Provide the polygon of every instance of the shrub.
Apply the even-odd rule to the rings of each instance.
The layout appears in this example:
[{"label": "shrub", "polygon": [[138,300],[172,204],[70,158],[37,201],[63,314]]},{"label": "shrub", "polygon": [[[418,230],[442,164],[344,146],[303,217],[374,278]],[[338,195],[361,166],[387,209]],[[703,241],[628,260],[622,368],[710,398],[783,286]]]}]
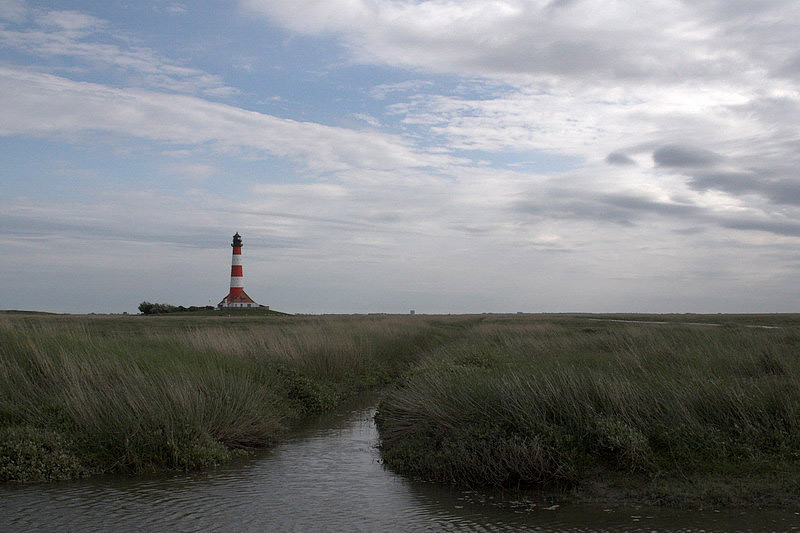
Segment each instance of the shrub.
[{"label": "shrub", "polygon": [[11,426],[0,429],[0,481],[20,481],[24,482],[65,480],[88,475],[90,471],[74,453],[74,445],[63,435],[54,431],[26,426]]}]

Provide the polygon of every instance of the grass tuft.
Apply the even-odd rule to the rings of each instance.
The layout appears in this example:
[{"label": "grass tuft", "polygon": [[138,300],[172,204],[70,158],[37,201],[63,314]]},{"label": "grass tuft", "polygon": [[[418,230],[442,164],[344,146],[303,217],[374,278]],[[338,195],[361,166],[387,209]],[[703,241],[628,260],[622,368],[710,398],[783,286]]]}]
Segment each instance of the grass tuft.
[{"label": "grass tuft", "polygon": [[800,346],[794,329],[715,328],[670,324],[654,326],[595,322],[589,328],[576,319],[503,319],[483,321],[458,342],[441,347],[407,373],[381,403],[376,417],[382,441],[381,448],[386,464],[397,471],[420,478],[469,486],[546,487],[575,490],[611,480],[636,479],[655,495],[659,483],[695,482],[714,479],[706,493],[719,493],[720,479],[731,479],[729,489],[744,476],[781,478],[787,487],[800,471]]},{"label": "grass tuft", "polygon": [[268,446],[280,439],[289,423],[307,415],[332,409],[349,395],[387,383],[414,362],[424,348],[439,341],[439,326],[406,317],[353,318],[337,317],[310,319],[237,315],[233,317],[82,317],[3,314],[0,318],[0,428],[3,438],[0,453],[0,481],[41,481],[77,477],[96,472],[136,473],[164,470],[189,470],[216,465],[229,459],[236,450]]}]

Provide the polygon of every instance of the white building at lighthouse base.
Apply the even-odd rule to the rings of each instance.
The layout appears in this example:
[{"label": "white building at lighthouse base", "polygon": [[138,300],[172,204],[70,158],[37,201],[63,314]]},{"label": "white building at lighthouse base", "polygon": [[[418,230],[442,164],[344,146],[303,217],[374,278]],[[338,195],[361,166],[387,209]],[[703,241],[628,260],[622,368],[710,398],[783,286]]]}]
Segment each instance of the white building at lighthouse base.
[{"label": "white building at lighthouse base", "polygon": [[230,294],[221,300],[217,306],[219,308],[245,308],[269,310],[269,306],[262,305],[257,303],[253,300],[242,290],[235,295]]}]

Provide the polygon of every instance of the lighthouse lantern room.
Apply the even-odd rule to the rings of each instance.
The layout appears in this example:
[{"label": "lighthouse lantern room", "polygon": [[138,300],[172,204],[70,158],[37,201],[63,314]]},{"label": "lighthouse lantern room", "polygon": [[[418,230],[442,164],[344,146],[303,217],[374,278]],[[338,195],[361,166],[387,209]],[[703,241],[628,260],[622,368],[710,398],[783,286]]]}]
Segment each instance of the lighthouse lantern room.
[{"label": "lighthouse lantern room", "polygon": [[218,305],[219,308],[251,308],[268,309],[268,307],[258,304],[247,295],[244,290],[243,279],[242,256],[241,250],[243,245],[241,236],[237,233],[233,236],[232,249],[232,261],[231,268],[230,289],[228,294]]}]

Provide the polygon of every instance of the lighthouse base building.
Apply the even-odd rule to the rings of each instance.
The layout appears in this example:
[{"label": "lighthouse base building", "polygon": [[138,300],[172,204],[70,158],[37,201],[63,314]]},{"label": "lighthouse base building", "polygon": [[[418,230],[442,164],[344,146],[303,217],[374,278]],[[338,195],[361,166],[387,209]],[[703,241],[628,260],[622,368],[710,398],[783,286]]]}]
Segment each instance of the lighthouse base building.
[{"label": "lighthouse base building", "polygon": [[224,297],[217,307],[221,309],[241,308],[245,308],[268,310],[268,306],[261,305],[256,302],[244,291],[243,282],[243,274],[241,250],[243,245],[241,236],[237,233],[233,236],[232,249],[232,260],[230,289],[228,295]]},{"label": "lighthouse base building", "polygon": [[234,296],[229,295],[223,298],[218,304],[218,308],[255,308],[268,310],[269,306],[262,305],[257,303],[253,300],[242,290],[238,295]]}]

